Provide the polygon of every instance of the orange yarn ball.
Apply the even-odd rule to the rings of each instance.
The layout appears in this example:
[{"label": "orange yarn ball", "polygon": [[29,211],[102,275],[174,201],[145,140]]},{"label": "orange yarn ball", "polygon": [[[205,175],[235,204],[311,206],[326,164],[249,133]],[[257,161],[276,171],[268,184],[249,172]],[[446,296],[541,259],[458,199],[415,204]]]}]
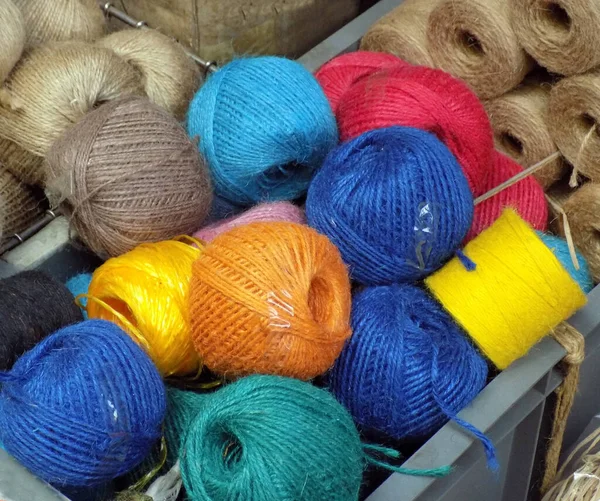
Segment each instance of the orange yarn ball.
[{"label": "orange yarn ball", "polygon": [[194,262],[190,290],[190,314],[192,321],[192,336],[195,347],[208,368],[227,377],[238,377],[256,373],[281,375],[307,380],[324,373],[331,367],[351,334],[350,322],[351,292],[347,270],[336,247],[324,236],[306,226],[298,224],[271,222],[241,226],[219,236],[208,245],[202,255]]}]

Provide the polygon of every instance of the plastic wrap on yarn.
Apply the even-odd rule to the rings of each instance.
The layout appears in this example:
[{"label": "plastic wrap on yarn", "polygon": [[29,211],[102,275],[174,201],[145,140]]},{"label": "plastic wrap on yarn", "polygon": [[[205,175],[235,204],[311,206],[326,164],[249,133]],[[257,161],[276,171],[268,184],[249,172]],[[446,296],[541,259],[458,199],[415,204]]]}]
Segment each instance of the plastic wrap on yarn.
[{"label": "plastic wrap on yarn", "polygon": [[183,47],[172,39],[152,29],[129,29],[115,32],[98,41],[97,45],[113,50],[118,55],[129,63],[141,73],[145,91],[150,99],[180,119],[184,117],[190,102],[200,83],[200,72],[198,66],[186,53]]},{"label": "plastic wrap on yarn", "polygon": [[467,85],[443,71],[429,68],[408,66],[379,72],[358,82],[344,95],[344,99],[338,108],[337,117],[341,139],[348,140],[370,130],[399,125],[424,129],[434,134],[447,145],[462,167],[474,195],[482,194],[490,164],[493,148],[493,136],[490,123],[483,106]]},{"label": "plastic wrap on yarn", "polygon": [[509,7],[507,0],[440,0],[429,15],[427,31],[428,49],[435,66],[445,70],[468,83],[475,93],[483,99],[489,99],[500,95],[512,89],[522,82],[533,63],[521,46],[511,26]]},{"label": "plastic wrap on yarn", "polygon": [[147,355],[116,325],[105,321],[89,320],[60,330],[47,338],[18,360],[9,373],[0,374],[3,383],[0,392],[0,437],[7,451],[42,480],[58,485],[85,486],[100,485],[128,472],[143,460],[161,434],[161,425],[166,409],[165,389],[159,374]]},{"label": "plastic wrap on yarn", "polygon": [[94,272],[88,291],[87,311],[90,318],[100,318],[113,321],[127,332],[150,356],[163,376],[184,375],[197,372],[201,365],[190,338],[189,297],[189,287],[192,271],[192,263],[202,254],[199,248],[177,241],[164,241],[141,245],[125,254],[108,260]]},{"label": "plastic wrap on yarn", "polygon": [[330,374],[330,387],[335,396],[350,412],[358,424],[369,429],[379,431],[398,439],[422,438],[432,434],[450,419],[454,418],[485,386],[488,370],[486,362],[447,313],[421,289],[408,284],[366,288],[353,296],[352,324],[353,335]]},{"label": "plastic wrap on yarn", "polygon": [[[67,281],[66,286],[74,297],[87,294],[89,289],[90,284],[92,279],[92,273],[82,273],[72,277]],[[82,307],[81,309],[84,319],[88,319],[88,315],[86,309],[87,302],[87,298],[83,297],[79,298],[79,303]]]},{"label": "plastic wrap on yarn", "polygon": [[187,119],[187,129],[191,137],[199,137],[199,148],[207,160],[212,173],[216,194],[239,205],[250,205],[261,201],[292,200],[304,194],[315,170],[319,167],[327,154],[338,142],[337,127],[328,101],[315,78],[300,64],[284,58],[266,56],[234,60],[214,73],[197,93],[190,106]]},{"label": "plastic wrap on yarn", "polygon": [[343,96],[357,81],[382,69],[393,68],[399,66],[404,66],[408,63],[393,55],[379,52],[355,51],[340,55],[332,59],[319,68],[315,75],[323,90],[335,114]]},{"label": "plastic wrap on yarn", "polygon": [[91,41],[102,36],[106,28],[104,15],[95,0],[62,0],[58,2],[39,0],[13,0],[22,12],[26,27],[28,47],[51,41],[65,41],[72,40]]},{"label": "plastic wrap on yarn", "polygon": [[208,368],[227,377],[236,377],[256,373],[283,375],[307,380],[322,374],[333,365],[351,331],[349,324],[351,295],[347,271],[338,251],[328,239],[307,226],[291,223],[272,222],[251,224],[235,228],[215,238],[194,263],[190,292],[190,312],[192,324],[192,338],[197,351]]},{"label": "plastic wrap on yarn", "polygon": [[[572,278],[549,248],[545,245],[532,228],[513,209],[506,209],[495,223],[466,245],[461,258],[456,257],[435,273],[425,279],[425,284],[443,306],[465,330],[494,364],[502,370],[524,355],[542,338],[586,303],[586,297],[579,286]],[[465,260],[470,260],[473,266],[465,266]]]},{"label": "plastic wrap on yarn", "polygon": [[578,284],[584,293],[588,293],[593,289],[594,285],[588,264],[583,255],[576,249],[576,253],[579,269],[577,269],[571,257],[568,244],[565,240],[554,235],[543,233],[543,232],[536,232],[539,237],[554,254],[562,265],[568,272],[571,276]]},{"label": "plastic wrap on yarn", "polygon": [[124,253],[144,242],[165,240],[183,234],[191,234],[200,227],[210,208],[212,197],[209,174],[194,145],[178,122],[164,110],[146,99],[129,97],[107,103],[90,113],[55,143],[47,158],[48,185],[50,190],[60,194],[73,225],[84,242],[95,252],[101,255],[117,256]]},{"label": "plastic wrap on yarn", "polygon": [[457,249],[471,225],[473,214],[473,199],[467,181],[454,157],[445,145],[430,133],[416,129],[403,127],[393,127],[368,132],[340,146],[332,152],[310,186],[306,204],[308,223],[329,237],[339,249],[355,280],[366,285],[417,281],[441,266]]},{"label": "plastic wrap on yarn", "polygon": [[[26,36],[23,17],[20,11],[12,0],[2,0],[0,3],[0,20],[2,24],[2,30],[0,33],[0,47],[2,47],[2,54],[0,58],[0,87],[4,81],[20,58],[25,46],[25,38]],[[2,103],[4,90],[0,90],[0,104]]]},{"label": "plastic wrap on yarn", "polygon": [[0,316],[2,323],[0,349],[0,370],[8,370],[21,355],[32,348],[44,338],[60,328],[82,321],[82,315],[75,303],[73,297],[67,288],[48,275],[39,271],[26,271],[0,281]]},{"label": "plastic wrap on yarn", "polygon": [[306,220],[304,212],[300,207],[288,202],[275,202],[271,203],[263,203],[249,209],[245,212],[231,217],[222,221],[218,221],[201,229],[195,233],[194,237],[206,242],[210,242],[219,235],[237,227],[255,222],[287,222],[301,224],[305,224]]},{"label": "plastic wrap on yarn", "polygon": [[[465,242],[469,241],[493,224],[500,216],[505,208],[510,207],[516,210],[519,215],[535,229],[545,231],[548,224],[548,207],[542,187],[534,177],[529,176],[525,178],[475,206],[475,210],[472,225],[466,237]],[[491,170],[487,182],[486,191],[493,189],[523,170],[522,166],[504,154],[496,151],[492,160]]]},{"label": "plastic wrap on yarn", "polygon": [[[337,501],[357,501],[365,463],[362,445],[356,428],[348,412],[326,391],[297,380],[270,376],[250,376],[225,387],[210,395],[196,398],[204,399],[200,411],[196,413],[183,437],[180,455],[182,476],[188,496],[193,501],[207,500],[226,501],[233,499],[301,499]],[[182,414],[190,414],[184,405],[195,397],[179,398],[179,405],[170,407],[166,423],[166,428]]]}]

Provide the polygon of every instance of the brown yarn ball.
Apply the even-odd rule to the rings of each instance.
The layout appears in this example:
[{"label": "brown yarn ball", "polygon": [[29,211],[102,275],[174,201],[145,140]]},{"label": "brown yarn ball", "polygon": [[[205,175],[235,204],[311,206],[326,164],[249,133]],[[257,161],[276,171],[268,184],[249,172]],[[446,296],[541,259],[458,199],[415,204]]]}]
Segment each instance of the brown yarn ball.
[{"label": "brown yarn ball", "polygon": [[391,53],[412,64],[432,67],[434,64],[427,47],[427,24],[430,13],[441,0],[406,0],[374,24],[369,29],[362,39],[360,49],[365,51],[384,52]]},{"label": "brown yarn ball", "polygon": [[186,53],[180,44],[155,30],[147,29],[136,30],[129,29],[116,32],[98,41],[98,45],[112,50],[122,58],[135,67],[141,74],[144,87],[148,96],[152,101],[166,109],[178,118],[182,119],[185,115],[189,104],[200,83],[200,72],[198,66]]},{"label": "brown yarn ball", "polygon": [[436,66],[467,82],[478,96],[483,99],[492,99],[516,87],[524,78],[532,66],[532,61],[521,47],[511,26],[509,9],[507,0],[443,0],[432,10],[428,23],[428,48],[433,61]]},{"label": "brown yarn ball", "polygon": [[190,234],[200,227],[208,212],[212,202],[212,194],[208,170],[198,153],[196,146],[187,136],[181,125],[166,111],[144,98],[128,97],[105,104],[82,119],[79,123],[68,130],[54,145],[47,156],[48,189],[60,193],[72,224],[84,242],[100,256],[115,256],[125,253],[141,243],[164,240],[183,234]]},{"label": "brown yarn ball", "polygon": [[548,126],[551,134],[557,146],[568,161],[581,173],[594,181],[600,181],[600,128],[598,124],[600,120],[600,70],[582,75],[565,78],[555,85],[551,91],[548,107]]},{"label": "brown yarn ball", "polygon": [[[567,215],[571,233],[575,246],[579,249],[586,259],[595,283],[600,283],[600,184],[588,183],[576,190],[566,201],[563,205],[563,209]],[[560,233],[564,236],[563,220],[559,216],[557,221]]]},{"label": "brown yarn ball", "polygon": [[0,85],[2,84],[20,58],[25,45],[25,31],[23,19],[21,13],[12,0],[0,0],[0,47],[1,51],[0,56]]},{"label": "brown yarn ball", "polygon": [[540,65],[555,73],[566,75],[578,74],[600,65],[600,29],[600,2],[592,0],[511,0],[512,20],[514,30],[522,47],[537,60]]},{"label": "brown yarn ball", "polygon": [[0,137],[0,163],[4,165],[6,169],[16,176],[21,182],[32,185],[42,184],[43,178],[43,157],[30,153],[15,143],[9,140]]},{"label": "brown yarn ball", "polygon": [[[127,95],[145,95],[139,72],[110,50],[80,42],[55,42],[36,47],[26,55],[16,67],[6,84],[18,109],[0,108],[0,137],[13,141],[26,150],[39,156],[45,156],[56,139],[68,128],[74,124],[88,112],[103,103]],[[42,183],[44,179],[43,172],[38,172],[35,181]]]},{"label": "brown yarn ball", "polygon": [[27,48],[49,41],[62,41],[71,40],[92,41],[102,36],[106,28],[105,18],[96,0],[14,0],[16,5],[20,8],[24,18],[27,35]]},{"label": "brown yarn ball", "polygon": [[[558,150],[549,132],[546,122],[550,86],[546,84],[526,84],[492,100],[483,103],[489,116],[494,132],[496,148],[511,157],[524,167],[528,167],[540,161]],[[558,158],[533,174],[545,189],[563,177],[566,167],[563,158]]]}]

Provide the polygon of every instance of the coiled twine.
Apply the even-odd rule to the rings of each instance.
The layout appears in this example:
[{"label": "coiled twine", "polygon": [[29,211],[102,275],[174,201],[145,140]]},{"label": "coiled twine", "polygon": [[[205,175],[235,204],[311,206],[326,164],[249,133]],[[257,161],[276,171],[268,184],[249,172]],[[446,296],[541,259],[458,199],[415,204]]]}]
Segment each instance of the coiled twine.
[{"label": "coiled twine", "polygon": [[10,372],[0,374],[3,383],[0,393],[0,438],[6,450],[33,473],[43,480],[57,485],[78,486],[93,486],[105,483],[131,470],[144,459],[162,433],[160,429],[166,408],[165,390],[161,378],[151,361],[129,337],[115,325],[107,321],[90,320],[61,330],[47,338],[18,360]]},{"label": "coiled twine", "polygon": [[12,141],[0,137],[0,163],[17,178],[24,183],[32,185],[38,183],[43,176],[43,164],[44,158],[33,154],[24,149]]},{"label": "coiled twine", "polygon": [[200,72],[198,66],[186,53],[182,46],[170,38],[152,29],[129,29],[115,32],[98,41],[96,45],[110,49],[140,72],[145,92],[153,102],[164,108],[178,118],[183,120],[189,104],[200,83]]},{"label": "coiled twine", "polygon": [[108,103],[90,113],[55,143],[47,158],[47,167],[50,190],[59,194],[75,228],[82,239],[93,251],[103,256],[114,256],[122,254],[145,242],[165,240],[182,234],[190,234],[198,229],[208,213],[212,200],[209,174],[195,147],[177,121],[165,111],[145,99],[130,97]]},{"label": "coiled twine", "polygon": [[339,249],[354,279],[363,284],[383,284],[418,281],[441,266],[457,249],[471,225],[473,214],[473,199],[466,179],[451,152],[434,135],[421,130],[403,127],[393,127],[369,132],[340,146],[332,152],[310,186],[306,204],[308,223],[329,237]]},{"label": "coiled twine", "polygon": [[100,318],[113,321],[127,332],[150,356],[163,376],[182,375],[199,372],[201,365],[190,338],[189,291],[193,262],[201,253],[200,249],[178,241],[165,241],[155,243],[143,244],[123,255],[110,259],[95,271],[88,290],[87,311],[90,318]]},{"label": "coiled twine", "polygon": [[[0,4],[0,20],[2,20],[2,31],[0,34],[0,47],[4,48],[0,59],[0,86],[2,84],[21,56],[25,45],[25,39],[26,35],[23,18],[21,13],[12,0],[3,0]],[[2,91],[0,91],[0,104],[3,98]]]},{"label": "coiled twine", "polygon": [[467,245],[463,254],[475,264],[475,268],[468,270],[459,258],[454,258],[440,270],[425,280],[427,287],[477,344],[488,358],[500,369],[504,369],[514,361],[523,356],[544,336],[586,303],[586,296],[551,251],[540,239],[532,228],[512,210],[507,209],[495,223]]},{"label": "coiled twine", "polygon": [[[0,163],[0,219],[1,233],[7,238],[22,231],[32,224],[43,212],[45,204],[37,194],[33,192],[31,188],[23,184],[10,172]],[[2,238],[0,235],[0,242]]]},{"label": "coiled twine", "polygon": [[207,160],[212,173],[216,194],[238,205],[251,205],[257,202],[294,199],[304,194],[315,170],[319,168],[327,153],[338,143],[337,130],[332,111],[323,92],[314,77],[298,63],[282,58],[265,56],[235,60],[223,67],[210,77],[193,99],[187,116],[187,126],[190,137],[199,137],[199,149]]},{"label": "coiled twine", "polygon": [[[182,477],[189,498],[194,501],[206,500],[227,501],[234,499],[301,499],[337,501],[357,501],[359,493],[364,465],[364,455],[359,435],[349,414],[328,392],[297,380],[272,376],[250,376],[202,398],[204,402],[187,427],[187,432],[180,435],[182,443],[180,454]],[[167,430],[179,414],[186,414],[186,403],[192,399],[191,394],[189,398],[178,398],[179,405],[170,405],[166,426]]]},{"label": "coiled twine", "polygon": [[192,336],[196,349],[208,368],[227,377],[234,377],[257,373],[283,375],[307,380],[323,373],[331,367],[351,333],[349,322],[351,297],[348,274],[338,251],[328,239],[306,226],[290,223],[255,223],[230,230],[212,241],[194,264],[190,292],[190,312],[192,324]]},{"label": "coiled twine", "polygon": [[426,130],[434,134],[445,143],[461,165],[475,196],[482,194],[488,171],[493,148],[492,129],[484,108],[472,91],[462,82],[442,71],[428,68],[407,66],[377,73],[356,83],[344,96],[343,101],[338,108],[337,117],[341,138],[345,140],[355,137],[369,130],[397,125],[413,127]]}]

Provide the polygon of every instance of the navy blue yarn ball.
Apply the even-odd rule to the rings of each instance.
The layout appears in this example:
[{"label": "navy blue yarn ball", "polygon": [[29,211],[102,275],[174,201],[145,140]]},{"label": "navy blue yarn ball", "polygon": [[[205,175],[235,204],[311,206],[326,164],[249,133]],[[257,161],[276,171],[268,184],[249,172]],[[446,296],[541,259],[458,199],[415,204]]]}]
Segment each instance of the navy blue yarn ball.
[{"label": "navy blue yarn ball", "polygon": [[354,295],[352,317],[353,334],[331,372],[330,387],[337,399],[350,411],[356,422],[367,429],[376,430],[398,439],[424,437],[436,431],[447,421],[451,419],[477,395],[486,383],[488,368],[484,359],[443,309],[420,288],[409,285],[393,285],[367,288]]},{"label": "navy blue yarn ball", "polygon": [[460,166],[448,148],[432,134],[417,129],[404,127],[392,127],[368,132],[332,151],[310,185],[306,206],[306,211],[309,224],[329,237],[338,246],[354,280],[369,285],[417,281],[439,268],[458,248],[471,225],[474,207],[471,191]]},{"label": "navy blue yarn ball", "polygon": [[130,471],[146,457],[161,434],[161,426],[166,409],[166,393],[161,377],[151,360],[137,344],[115,324],[102,320],[90,320],[59,330],[18,359],[10,372],[0,373],[0,438],[6,450],[38,477],[57,486],[89,487],[103,484]]}]

